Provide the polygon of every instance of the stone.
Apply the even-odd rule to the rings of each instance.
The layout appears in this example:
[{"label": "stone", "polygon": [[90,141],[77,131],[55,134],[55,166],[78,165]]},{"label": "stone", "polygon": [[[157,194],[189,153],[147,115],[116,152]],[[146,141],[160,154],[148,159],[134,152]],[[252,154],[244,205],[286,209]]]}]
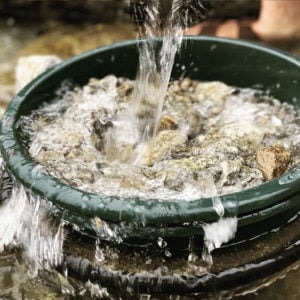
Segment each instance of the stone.
[{"label": "stone", "polygon": [[59,57],[51,55],[33,55],[26,57],[21,57],[18,61],[15,74],[16,78],[15,89],[16,93],[17,93],[30,82],[39,75],[51,67],[61,62],[61,60]]},{"label": "stone", "polygon": [[196,85],[195,90],[195,94],[197,98],[197,101],[201,103],[202,107],[203,107],[201,113],[207,117],[210,117],[219,113],[223,110],[227,99],[231,95],[233,88],[221,82],[214,81],[212,82],[200,82]]},{"label": "stone", "polygon": [[95,147],[101,152],[104,148],[104,140],[107,130],[113,126],[112,119],[112,115],[108,110],[104,108],[100,108],[97,112],[93,111],[91,115],[93,122],[94,132],[91,137],[92,137]]},{"label": "stone", "polygon": [[163,116],[162,116],[159,122],[158,129],[158,131],[169,130],[174,130],[178,128],[178,123],[175,117],[171,115],[165,115]]},{"label": "stone", "polygon": [[220,178],[220,184],[223,185],[233,185],[236,180],[236,175],[239,174],[240,171],[243,165],[243,163],[242,159],[237,159],[233,160],[229,160],[223,161],[220,163],[220,166],[222,170],[222,174]]},{"label": "stone", "polygon": [[164,179],[164,185],[170,189],[177,191],[182,191],[186,182],[188,182],[195,185],[194,178],[197,173],[202,167],[194,161],[196,160],[192,157],[186,158],[169,160],[159,175],[162,175]]},{"label": "stone", "polygon": [[133,90],[133,83],[129,81],[125,81],[120,84],[117,89],[118,89],[119,97],[123,100],[128,101],[128,97],[132,94]]},{"label": "stone", "polygon": [[170,158],[173,149],[175,149],[183,144],[185,144],[187,140],[187,136],[182,132],[178,130],[166,130],[159,132],[157,136],[155,137],[152,145],[149,146],[150,150],[145,160],[145,164],[150,166],[157,162]]},{"label": "stone", "polygon": [[233,123],[225,125],[221,130],[221,135],[230,139],[233,145],[237,145],[242,151],[250,153],[256,152],[258,148],[261,144],[264,136],[264,131],[256,126],[250,122],[241,120],[240,122]]},{"label": "stone", "polygon": [[203,127],[203,119],[201,113],[195,110],[191,110],[187,116],[185,122],[186,120],[186,131],[189,138],[194,138],[198,135],[199,135]]},{"label": "stone", "polygon": [[257,166],[261,171],[263,175],[265,180],[271,180],[277,177],[282,175],[287,169],[289,163],[291,159],[291,155],[289,151],[285,149],[281,144],[275,144],[268,147],[263,148],[258,151],[256,157]]},{"label": "stone", "polygon": [[181,81],[180,86],[180,88],[184,91],[190,90],[188,89],[193,86],[193,81],[191,79],[187,77],[188,78],[185,78]]}]

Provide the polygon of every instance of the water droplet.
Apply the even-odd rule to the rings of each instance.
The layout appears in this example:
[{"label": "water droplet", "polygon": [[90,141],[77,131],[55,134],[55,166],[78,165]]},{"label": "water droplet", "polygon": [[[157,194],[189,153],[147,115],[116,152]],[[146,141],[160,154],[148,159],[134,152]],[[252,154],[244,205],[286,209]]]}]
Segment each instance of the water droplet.
[{"label": "water droplet", "polygon": [[6,126],[5,127],[13,125],[12,124],[13,120],[10,116],[4,115],[2,119],[2,126]]},{"label": "water droplet", "polygon": [[190,262],[194,263],[199,260],[199,259],[198,255],[193,252],[191,252],[190,254],[189,252],[188,258],[188,262]]},{"label": "water droplet", "polygon": [[165,248],[167,246],[167,242],[162,238],[160,236],[157,240],[157,243],[160,248]]},{"label": "water droplet", "polygon": [[81,198],[82,201],[85,202],[89,202],[90,200],[90,196],[86,194],[84,194]]},{"label": "water droplet", "polygon": [[140,300],[150,300],[151,299],[151,295],[145,294],[140,294],[139,299]]},{"label": "water droplet", "polygon": [[145,262],[146,265],[150,265],[152,263],[152,259],[151,258],[147,258]]},{"label": "water droplet", "polygon": [[164,253],[167,258],[168,256],[168,258],[172,257],[172,253],[167,249],[165,249]]},{"label": "water droplet", "polygon": [[216,212],[220,217],[224,216],[224,207],[223,205],[220,197],[213,197],[212,199],[213,207]]},{"label": "water droplet", "polygon": [[45,174],[45,170],[43,166],[39,165],[35,166],[32,170],[31,174],[33,179],[41,179]]},{"label": "water droplet", "polygon": [[102,220],[98,217],[96,217],[91,220],[92,221],[92,225],[99,239],[102,239],[118,243],[120,243],[123,241],[121,235],[119,231],[120,228],[116,226],[113,230],[106,222]]},{"label": "water droplet", "polygon": [[95,257],[98,263],[102,264],[105,260],[105,257],[104,252],[101,248],[100,244],[100,240],[98,238],[95,243],[95,248],[96,246],[95,253]]},{"label": "water droplet", "polygon": [[287,174],[286,174],[279,178],[279,184],[284,185],[284,184],[288,184],[295,181],[296,180],[300,179],[300,167],[297,167],[291,171]]},{"label": "water droplet", "polygon": [[9,149],[7,152],[7,153],[10,158],[14,156],[16,153],[15,149]]},{"label": "water droplet", "polygon": [[210,51],[213,52],[217,47],[217,45],[211,45],[210,47]]}]

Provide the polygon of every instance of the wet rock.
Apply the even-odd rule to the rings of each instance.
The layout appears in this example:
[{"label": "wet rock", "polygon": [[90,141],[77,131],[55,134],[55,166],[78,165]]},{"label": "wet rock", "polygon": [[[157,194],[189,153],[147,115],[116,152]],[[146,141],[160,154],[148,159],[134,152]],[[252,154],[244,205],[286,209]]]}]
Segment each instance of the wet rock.
[{"label": "wet rock", "polygon": [[242,159],[238,159],[234,160],[230,160],[222,161],[220,165],[220,166],[222,170],[222,174],[220,180],[220,184],[223,185],[232,185],[236,179],[236,175],[240,172],[242,165],[243,167],[243,163]]},{"label": "wet rock", "polygon": [[85,168],[85,166],[81,166],[77,163],[76,165],[76,160],[71,167],[67,168],[62,168],[61,173],[63,177],[67,182],[71,182],[76,186],[81,184],[84,183],[84,184],[88,183],[90,184],[94,182],[94,173],[89,169]]},{"label": "wet rock", "polygon": [[271,180],[282,175],[286,171],[291,158],[290,152],[285,149],[281,144],[275,144],[268,147],[263,148],[258,151],[256,157],[256,161],[259,168],[263,174],[265,180]]},{"label": "wet rock", "polygon": [[176,118],[171,115],[166,115],[162,116],[159,122],[158,129],[158,131],[169,130],[174,130],[178,128],[178,123],[176,119]]},{"label": "wet rock", "polygon": [[185,78],[180,82],[180,86],[181,90],[185,91],[189,91],[192,86],[193,88],[193,81],[189,78]]},{"label": "wet rock", "polygon": [[19,59],[16,67],[16,78],[15,89],[17,93],[31,81],[49,68],[61,62],[60,58],[56,56],[50,55],[40,56],[42,55],[31,55],[33,56],[23,57]]},{"label": "wet rock", "polygon": [[[171,83],[164,104],[157,135],[149,140],[141,139],[142,135],[137,124],[128,111],[134,100],[132,94],[133,81],[113,76],[107,76],[102,79],[92,78],[85,87],[74,90],[72,100],[67,97],[65,104],[56,108],[66,107],[55,122],[49,114],[49,108],[40,114],[35,113],[31,122],[24,122],[23,127],[29,127],[29,133],[39,132],[31,145],[35,146],[35,140],[40,141],[38,151],[31,152],[36,159],[55,175],[71,185],[93,192],[114,195],[161,199],[194,199],[232,193],[261,184],[264,180],[262,173],[257,167],[256,156],[258,150],[264,145],[271,145],[282,141],[293,157],[293,163],[286,165],[290,170],[299,159],[296,136],[300,136],[298,111],[291,106],[267,97],[262,100],[260,94],[250,89],[240,89],[238,94],[231,92],[235,89],[218,82],[202,83],[188,79]],[[58,132],[62,137],[53,143],[53,132]],[[74,132],[80,133],[84,140],[74,136]],[[43,138],[39,134],[44,129]]]},{"label": "wet rock", "polygon": [[133,87],[133,83],[127,80],[122,81],[119,83],[118,90],[119,96],[121,101],[128,101],[130,95],[132,94],[134,86]]},{"label": "wet rock", "polygon": [[221,112],[224,108],[227,97],[231,95],[233,88],[229,86],[224,84],[225,83],[214,81],[216,82],[200,82],[196,85],[195,89],[195,93],[197,97],[197,101],[201,102],[202,108],[202,114],[208,117],[215,115]]},{"label": "wet rock", "polygon": [[187,139],[187,136],[182,132],[178,130],[166,130],[158,133],[158,135],[154,138],[153,145],[150,145],[150,151],[145,160],[145,164],[148,165],[152,165],[156,162],[158,162],[166,159],[170,157],[172,150],[179,146],[186,143]]},{"label": "wet rock", "polygon": [[194,174],[198,172],[202,168],[195,161],[193,157],[189,158],[185,158],[176,160],[172,160],[167,163],[161,173],[164,179],[164,185],[170,189],[177,191],[182,191],[186,182],[192,183],[194,179]]},{"label": "wet rock", "polygon": [[45,161],[45,162],[58,160],[62,160],[64,157],[64,153],[60,151],[56,151],[50,150],[49,151],[45,150],[44,151],[40,151],[38,155],[36,156],[38,160]]},{"label": "wet rock", "polygon": [[92,137],[95,147],[101,152],[104,148],[104,138],[107,131],[107,130],[113,126],[112,119],[112,114],[105,108],[100,108],[97,112],[92,112],[91,116],[93,121],[94,133],[93,132]]},{"label": "wet rock", "polygon": [[75,132],[70,132],[68,131],[61,135],[56,141],[56,142],[64,147],[69,148],[78,148],[82,143],[84,139],[81,133]]},{"label": "wet rock", "polygon": [[221,135],[230,139],[233,145],[237,145],[243,151],[248,153],[255,152],[261,144],[264,136],[264,132],[260,128],[256,127],[253,123],[240,121],[235,123],[225,125],[221,130]]},{"label": "wet rock", "polygon": [[195,110],[193,110],[188,114],[185,125],[182,126],[186,131],[189,138],[194,138],[198,135],[199,135],[203,127],[203,119],[201,113]]}]

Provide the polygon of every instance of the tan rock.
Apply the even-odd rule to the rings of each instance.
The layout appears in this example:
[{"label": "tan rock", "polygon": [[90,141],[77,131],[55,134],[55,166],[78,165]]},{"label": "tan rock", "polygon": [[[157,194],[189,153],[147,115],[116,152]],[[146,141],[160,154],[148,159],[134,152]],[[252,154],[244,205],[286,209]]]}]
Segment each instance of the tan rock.
[{"label": "tan rock", "polygon": [[145,160],[145,164],[150,166],[157,162],[170,158],[173,149],[175,149],[180,146],[186,143],[187,139],[187,137],[185,134],[178,130],[165,130],[158,133],[153,142],[153,144]]},{"label": "tan rock", "polygon": [[275,144],[268,147],[260,149],[257,153],[256,160],[258,167],[261,171],[263,175],[265,180],[271,180],[277,177],[282,175],[286,170],[290,161],[291,157],[290,153],[283,146],[278,144]]},{"label": "tan rock", "polygon": [[163,116],[162,116],[159,122],[158,129],[158,131],[169,130],[174,130],[178,128],[178,124],[176,118],[171,115],[165,115]]}]

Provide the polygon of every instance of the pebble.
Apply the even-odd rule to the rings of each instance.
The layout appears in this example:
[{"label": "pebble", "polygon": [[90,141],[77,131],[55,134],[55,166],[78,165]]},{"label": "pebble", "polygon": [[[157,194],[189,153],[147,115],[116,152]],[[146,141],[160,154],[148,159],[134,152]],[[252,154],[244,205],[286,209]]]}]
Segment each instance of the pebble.
[{"label": "pebble", "polygon": [[158,131],[169,130],[174,130],[178,128],[178,123],[176,119],[176,118],[171,115],[163,115],[159,121],[158,130]]},{"label": "pebble", "polygon": [[258,151],[256,156],[256,160],[258,167],[261,171],[263,175],[265,180],[271,180],[277,177],[282,175],[286,170],[291,159],[291,155],[289,151],[285,149],[281,144],[275,144],[268,147],[263,148]]}]

